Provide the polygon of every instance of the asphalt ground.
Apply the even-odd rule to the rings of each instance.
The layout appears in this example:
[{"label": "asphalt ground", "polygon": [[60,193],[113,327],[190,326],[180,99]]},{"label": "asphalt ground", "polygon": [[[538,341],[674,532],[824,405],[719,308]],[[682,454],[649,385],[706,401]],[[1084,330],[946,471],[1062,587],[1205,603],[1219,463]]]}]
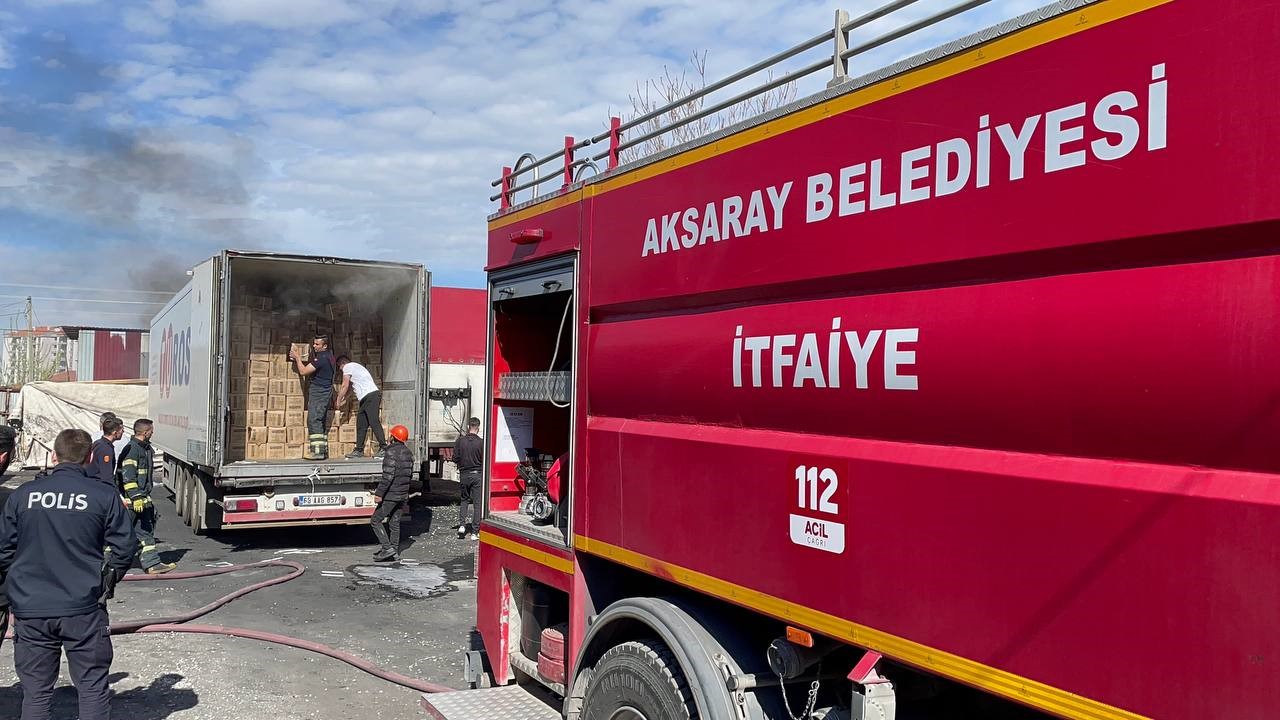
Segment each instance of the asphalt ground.
[{"label": "asphalt ground", "polygon": [[[461,660],[475,618],[474,541],[458,540],[451,526],[456,523],[457,484],[445,482],[411,504],[411,516],[404,522],[402,563],[373,563],[374,539],[368,526],[296,528],[226,532],[209,537],[196,537],[177,515],[167,490],[155,500],[161,516],[157,533],[163,558],[190,572],[226,563],[245,564],[280,557],[301,562],[308,570],[296,580],[252,593],[200,619],[197,623],[268,631],[325,644],[362,657],[394,672],[454,687],[461,686]],[[418,693],[372,677],[339,661],[297,649],[232,637],[151,634],[114,637],[115,659],[112,668],[113,716],[132,720],[331,719],[357,717],[422,718]],[[236,589],[287,572],[281,568],[261,568],[204,579],[123,583],[108,608],[113,621],[170,615],[194,609]],[[12,644],[0,646],[0,718],[18,718],[23,691],[13,671]],[[64,664],[54,700],[54,720],[76,718],[76,695]],[[29,472],[5,477],[0,501],[33,474]]]}]

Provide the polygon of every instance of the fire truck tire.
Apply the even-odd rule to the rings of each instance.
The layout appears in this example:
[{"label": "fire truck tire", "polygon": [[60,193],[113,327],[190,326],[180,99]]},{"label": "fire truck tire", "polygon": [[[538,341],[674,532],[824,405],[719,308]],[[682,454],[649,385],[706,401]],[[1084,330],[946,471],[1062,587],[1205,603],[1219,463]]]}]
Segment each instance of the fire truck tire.
[{"label": "fire truck tire", "polygon": [[581,718],[585,720],[695,720],[698,716],[691,689],[673,654],[657,639],[641,639],[620,644],[606,651],[596,666],[586,690]]}]

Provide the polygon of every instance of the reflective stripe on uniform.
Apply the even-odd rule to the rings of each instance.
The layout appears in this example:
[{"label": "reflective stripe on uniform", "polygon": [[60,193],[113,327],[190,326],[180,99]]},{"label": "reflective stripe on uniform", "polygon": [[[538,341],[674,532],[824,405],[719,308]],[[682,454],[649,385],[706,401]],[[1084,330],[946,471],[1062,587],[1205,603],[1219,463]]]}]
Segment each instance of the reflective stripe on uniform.
[{"label": "reflective stripe on uniform", "polygon": [[139,475],[143,474],[148,474],[149,470],[141,468],[137,471]]},{"label": "reflective stripe on uniform", "polygon": [[122,487],[126,490],[129,490],[138,488],[138,483],[127,483]]},{"label": "reflective stripe on uniform", "polygon": [[125,466],[137,466],[137,461],[133,459],[126,459],[121,463],[122,467]]},{"label": "reflective stripe on uniform", "polygon": [[144,544],[140,547],[144,552],[149,549],[153,549],[157,546],[155,544],[147,545],[148,544]]}]

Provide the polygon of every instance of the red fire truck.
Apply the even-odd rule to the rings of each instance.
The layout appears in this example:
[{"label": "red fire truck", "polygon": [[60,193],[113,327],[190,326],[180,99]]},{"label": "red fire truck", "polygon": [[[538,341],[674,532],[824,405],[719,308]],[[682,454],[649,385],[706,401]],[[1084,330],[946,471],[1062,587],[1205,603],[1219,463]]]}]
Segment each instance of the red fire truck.
[{"label": "red fire truck", "polygon": [[804,46],[828,53],[829,88],[790,106],[627,164],[617,154],[650,138],[643,117],[504,172],[489,225],[491,398],[485,517],[480,528],[477,642],[467,661],[471,680],[494,687],[423,698],[435,717],[563,717],[601,720],[1058,716],[1089,719],[1280,718],[1280,171],[1280,1],[1104,0],[1061,3],[857,78],[848,74],[848,59],[936,19],[914,19],[892,34],[851,45],[847,31],[906,2],[846,21]]}]

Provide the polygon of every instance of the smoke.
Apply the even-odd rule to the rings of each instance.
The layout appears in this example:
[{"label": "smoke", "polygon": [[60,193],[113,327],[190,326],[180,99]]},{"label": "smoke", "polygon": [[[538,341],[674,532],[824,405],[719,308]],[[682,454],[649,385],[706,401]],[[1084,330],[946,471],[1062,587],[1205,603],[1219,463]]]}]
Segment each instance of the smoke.
[{"label": "smoke", "polygon": [[[184,70],[137,64],[111,65],[86,55],[61,33],[33,31],[14,40],[12,57],[19,64],[0,107],[0,209],[9,208],[53,222],[84,228],[87,237],[124,238],[127,242],[126,265],[134,266],[128,274],[133,288],[171,290],[185,283],[185,270],[212,253],[214,247],[260,246],[265,229],[251,217],[252,190],[245,178],[255,176],[263,166],[250,139],[219,128],[194,126],[169,128],[145,125],[130,116],[140,89],[158,78],[171,86],[210,82]],[[163,87],[141,94],[164,97]]]},{"label": "smoke", "polygon": [[175,292],[183,287],[188,279],[186,272],[194,263],[186,262],[177,255],[165,251],[148,257],[135,257],[129,271],[130,289]]}]

